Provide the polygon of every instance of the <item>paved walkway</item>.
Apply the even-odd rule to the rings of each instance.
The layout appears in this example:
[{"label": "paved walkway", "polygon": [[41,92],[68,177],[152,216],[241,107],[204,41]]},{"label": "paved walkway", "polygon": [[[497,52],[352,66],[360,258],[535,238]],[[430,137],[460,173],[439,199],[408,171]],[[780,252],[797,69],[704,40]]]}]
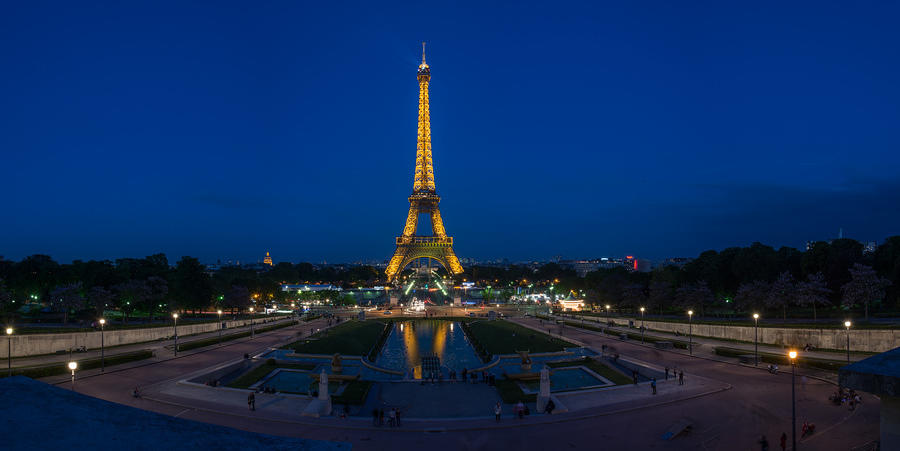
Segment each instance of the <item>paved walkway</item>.
[{"label": "paved walkway", "polygon": [[[22,357],[13,357],[11,367],[16,368],[46,365],[57,363],[65,363],[72,360],[79,360],[101,358],[101,348],[88,349],[87,352],[80,352]],[[107,359],[119,354],[124,354],[144,350],[152,350],[161,357],[168,355],[174,355],[174,340],[156,340],[151,341],[104,348],[103,353]],[[179,346],[195,341],[219,337],[219,331],[210,332],[179,337]],[[230,335],[246,332],[250,330],[250,325],[230,328],[222,331],[222,339],[227,342]],[[280,320],[270,320],[264,323],[262,319],[257,319],[254,325],[254,330],[291,320],[287,318]],[[2,366],[6,366],[4,361]]]},{"label": "paved walkway", "polygon": [[[699,349],[711,352],[715,346],[746,350],[748,355],[754,355],[755,344],[735,341],[723,340],[705,337],[693,336],[692,340]],[[831,351],[817,351],[800,351],[802,355],[812,358],[827,360],[846,361],[846,353]],[[681,341],[687,342],[691,340],[690,336],[672,334],[667,332],[646,330],[644,336],[659,339]],[[788,348],[784,346],[759,343],[759,353],[785,354]],[[607,330],[604,317],[584,317],[584,324]],[[640,334],[640,329],[621,326],[614,326],[607,329],[618,338],[618,334],[624,333]],[[873,354],[851,352],[850,357],[851,361],[858,361],[871,356]],[[583,319],[579,316],[562,316],[554,315],[554,318],[581,323]],[[640,326],[639,319],[634,325]]]}]

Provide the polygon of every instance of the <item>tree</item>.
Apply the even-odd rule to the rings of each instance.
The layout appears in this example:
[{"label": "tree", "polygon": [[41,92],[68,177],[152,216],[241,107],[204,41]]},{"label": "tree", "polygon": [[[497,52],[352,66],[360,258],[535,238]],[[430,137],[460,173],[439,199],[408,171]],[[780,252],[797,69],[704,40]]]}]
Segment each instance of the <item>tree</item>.
[{"label": "tree", "polygon": [[104,287],[96,286],[89,289],[87,298],[90,304],[94,309],[98,317],[102,317],[107,306],[113,302],[114,297],[114,293]]},{"label": "tree", "polygon": [[769,296],[770,287],[768,283],[761,280],[746,282],[740,285],[735,296],[735,302],[737,307],[745,311],[750,310],[760,310],[765,304]]},{"label": "tree", "polygon": [[128,281],[115,285],[112,290],[116,293],[116,305],[123,314],[124,321],[127,325],[128,316],[136,307],[144,304],[149,295],[149,289],[145,281],[141,280],[128,280]]},{"label": "tree", "polygon": [[212,284],[210,277],[206,272],[205,268],[196,258],[184,256],[178,262],[173,276],[172,297],[180,308],[197,310],[208,306],[211,302],[213,293]]},{"label": "tree", "polygon": [[6,324],[10,323],[15,309],[15,304],[13,296],[11,292],[7,290],[3,280],[0,280],[0,312],[3,316]]},{"label": "tree", "polygon": [[231,309],[233,313],[235,309],[239,312],[250,306],[251,301],[250,298],[250,292],[246,287],[238,285],[233,286],[225,293],[223,301],[223,307]]},{"label": "tree", "polygon": [[868,320],[868,311],[870,303],[883,299],[885,294],[885,289],[890,285],[890,281],[878,276],[874,270],[869,266],[863,265],[856,262],[850,270],[851,280],[842,286],[843,301],[843,305],[848,308],[860,304],[864,306],[865,312],[865,319]]},{"label": "tree", "polygon": [[797,286],[797,301],[799,305],[805,306],[812,305],[814,316],[814,322],[816,319],[816,304],[824,305],[829,303],[828,297],[832,291],[827,287],[824,274],[818,272],[809,275],[806,281],[800,282]]},{"label": "tree", "polygon": [[168,294],[168,282],[163,278],[156,276],[150,276],[145,282],[147,289],[145,298],[143,304],[148,313],[148,321],[152,323],[155,311],[162,306],[162,303],[166,298]]},{"label": "tree", "polygon": [[74,283],[57,286],[50,294],[50,300],[53,310],[59,312],[63,312],[63,323],[67,324],[70,311],[78,311],[84,307],[84,300],[81,294],[82,283]]},{"label": "tree", "polygon": [[647,297],[644,285],[642,284],[636,283],[625,285],[622,290],[622,301],[625,305],[637,308],[644,307],[647,302]]},{"label": "tree", "polygon": [[664,307],[671,295],[671,286],[669,283],[662,281],[652,281],[649,287],[649,294],[648,301],[651,307],[655,307],[659,309],[660,315],[662,315]]},{"label": "tree", "polygon": [[788,271],[783,271],[771,285],[770,291],[766,301],[767,306],[777,308],[781,308],[783,313],[783,319],[786,320],[786,308],[796,297],[796,290],[793,277]]}]

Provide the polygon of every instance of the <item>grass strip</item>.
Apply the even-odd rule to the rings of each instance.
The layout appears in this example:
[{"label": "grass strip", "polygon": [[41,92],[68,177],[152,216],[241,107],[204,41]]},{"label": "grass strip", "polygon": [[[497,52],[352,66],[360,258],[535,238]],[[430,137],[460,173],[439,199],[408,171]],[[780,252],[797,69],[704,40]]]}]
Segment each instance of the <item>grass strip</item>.
[{"label": "grass strip", "polygon": [[[805,357],[801,354],[797,359],[797,365],[803,367],[808,367],[837,372],[842,367],[846,365],[846,361],[829,360]],[[788,355],[759,352],[759,360],[762,362],[787,366],[791,365]],[[736,357],[748,355],[754,355],[753,351],[724,347],[714,347],[715,354],[727,357]]]},{"label": "grass strip", "polygon": [[570,361],[556,362],[550,362],[546,364],[550,367],[555,368],[577,366],[584,366],[614,383],[616,385],[625,385],[633,383],[632,379],[602,362],[594,359],[579,359]]},{"label": "grass strip", "polygon": [[294,342],[284,347],[286,349],[291,349],[298,353],[323,354],[331,354],[338,353],[343,355],[366,356],[384,329],[384,323],[377,320],[369,320],[365,321],[346,321],[330,329],[323,330],[306,339]]},{"label": "grass strip", "polygon": [[514,354],[518,351],[528,351],[532,353],[555,352],[562,351],[567,347],[578,346],[571,343],[505,320],[496,320],[492,321],[475,321],[467,325],[474,339],[481,344],[486,352],[493,355],[504,354]]},{"label": "grass strip", "polygon": [[273,359],[270,360],[245,373],[237,378],[227,385],[228,387],[245,389],[248,388],[276,369],[282,368],[287,369],[312,370],[316,365],[310,363],[302,364],[283,364],[275,363]]},{"label": "grass strip", "polygon": [[371,381],[358,380],[354,380],[349,382],[347,386],[341,394],[332,397],[333,403],[336,404],[363,405],[365,401],[369,391],[373,384]]}]

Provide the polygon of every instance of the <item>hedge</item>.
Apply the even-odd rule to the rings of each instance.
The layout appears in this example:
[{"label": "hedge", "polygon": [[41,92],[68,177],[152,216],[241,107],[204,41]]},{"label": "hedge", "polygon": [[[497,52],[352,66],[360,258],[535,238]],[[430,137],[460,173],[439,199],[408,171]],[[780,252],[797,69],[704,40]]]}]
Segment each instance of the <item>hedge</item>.
[{"label": "hedge", "polygon": [[[13,368],[12,375],[21,375],[35,379],[52,376],[71,373],[66,362],[59,362],[55,364],[31,367]],[[105,358],[105,366],[110,366],[135,361],[142,360],[153,357],[153,352],[150,350],[139,351],[115,355]],[[101,358],[92,358],[94,359],[75,360],[78,364],[78,371],[97,368],[101,367]],[[0,377],[6,377],[8,373],[4,371]]]},{"label": "hedge", "polygon": [[[801,355],[797,360],[798,366],[810,367],[820,369],[831,371],[837,371],[847,364],[843,361],[828,360],[805,357]],[[790,358],[786,355],[760,352],[758,357],[761,362],[783,365],[790,365]],[[753,355],[753,351],[724,347],[714,347],[715,354],[727,357],[738,357],[746,355]]]}]

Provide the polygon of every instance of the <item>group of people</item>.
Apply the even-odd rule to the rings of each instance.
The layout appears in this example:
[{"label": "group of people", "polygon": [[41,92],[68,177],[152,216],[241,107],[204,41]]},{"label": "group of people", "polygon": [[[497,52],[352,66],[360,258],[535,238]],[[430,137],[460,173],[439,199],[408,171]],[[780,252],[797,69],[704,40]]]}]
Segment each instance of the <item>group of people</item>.
[{"label": "group of people", "polygon": [[[387,412],[388,427],[401,427],[401,410],[397,408],[390,408]],[[385,424],[385,417],[386,413],[384,409],[377,408],[372,410],[373,426],[380,427]]]},{"label": "group of people", "polygon": [[852,389],[847,390],[841,386],[838,391],[834,392],[828,399],[835,405],[840,406],[845,404],[849,404],[849,410],[853,411],[861,402],[861,396]]},{"label": "group of people", "polygon": [[261,386],[257,388],[257,393],[265,393],[272,394],[277,393],[276,389],[274,387],[268,386]]}]

